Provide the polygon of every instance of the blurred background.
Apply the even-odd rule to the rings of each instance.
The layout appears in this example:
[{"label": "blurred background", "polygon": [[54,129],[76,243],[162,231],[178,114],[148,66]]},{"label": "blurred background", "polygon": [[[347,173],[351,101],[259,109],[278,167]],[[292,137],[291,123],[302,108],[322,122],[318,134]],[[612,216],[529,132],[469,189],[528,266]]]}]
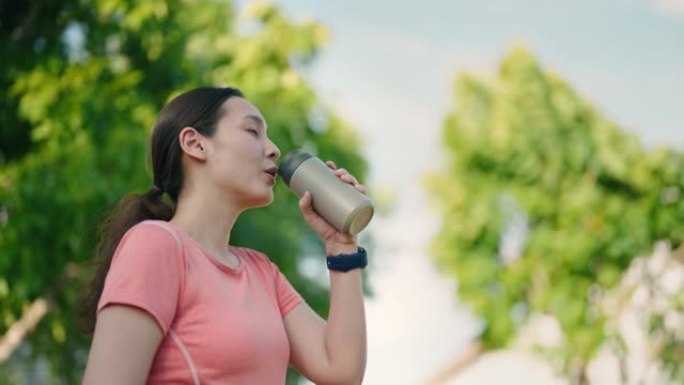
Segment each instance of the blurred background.
[{"label": "blurred background", "polygon": [[[0,384],[78,384],[87,358],[89,339],[77,330],[80,294],[91,275],[98,224],[126,192],[147,190],[151,184],[146,143],[156,112],[175,94],[200,85],[238,86],[261,110],[282,153],[300,146],[349,170],[367,185],[380,211],[361,238],[373,257],[366,278],[369,356],[365,384],[684,384],[684,199],[684,0],[619,0],[585,1],[499,0],[484,2],[426,0],[421,2],[292,0],[272,2],[177,0],[35,0],[0,4]],[[273,205],[244,214],[230,240],[266,252],[319,313],[327,311],[327,280],[322,246],[300,218],[294,195],[279,183]],[[287,384],[308,383],[291,372]]]}]

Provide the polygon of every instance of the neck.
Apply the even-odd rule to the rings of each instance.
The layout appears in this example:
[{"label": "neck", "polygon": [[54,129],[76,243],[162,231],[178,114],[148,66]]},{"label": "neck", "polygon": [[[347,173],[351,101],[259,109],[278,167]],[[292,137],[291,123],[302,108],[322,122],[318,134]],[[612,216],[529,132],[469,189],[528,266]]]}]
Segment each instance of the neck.
[{"label": "neck", "polygon": [[[211,253],[218,256],[226,255],[226,246],[229,242],[230,234],[237,218],[243,210],[236,205],[231,203],[225,196],[212,192],[211,188],[197,189],[193,191],[185,191],[179,196],[172,222],[181,228]],[[218,202],[226,202],[221,204]]]}]

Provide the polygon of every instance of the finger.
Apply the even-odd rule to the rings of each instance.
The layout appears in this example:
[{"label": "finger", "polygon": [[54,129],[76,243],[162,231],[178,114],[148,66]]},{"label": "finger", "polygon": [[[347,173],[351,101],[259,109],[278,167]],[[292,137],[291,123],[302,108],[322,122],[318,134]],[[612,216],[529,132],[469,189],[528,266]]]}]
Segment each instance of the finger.
[{"label": "finger", "polygon": [[311,195],[309,191],[305,191],[299,201],[299,205],[302,211],[305,213],[312,211],[311,203],[312,203]]},{"label": "finger", "polygon": [[357,181],[355,177],[345,169],[344,168],[340,168],[340,169],[335,170],[335,174],[339,177],[349,176],[350,177],[355,181]]},{"label": "finger", "polygon": [[312,204],[313,200],[312,194],[310,192],[306,191],[300,199],[299,204],[300,209],[305,219],[311,226],[315,228],[322,219],[320,217],[315,211]]},{"label": "finger", "polygon": [[338,177],[343,181],[353,185],[359,184],[355,177],[350,174],[344,174]]},{"label": "finger", "polygon": [[316,232],[320,235],[322,239],[328,239],[333,237],[337,230],[331,225],[313,209],[312,202],[313,202],[313,198],[310,192],[306,191],[300,199],[299,204],[300,208],[305,220],[312,228]]},{"label": "finger", "polygon": [[367,188],[363,185],[357,183],[353,185],[358,191],[364,194],[368,193],[367,192]]},{"label": "finger", "polygon": [[339,176],[340,175],[344,174],[348,174],[348,171],[344,168],[339,168],[335,170],[335,174]]},{"label": "finger", "polygon": [[329,160],[327,162],[326,160],[326,164],[330,169],[334,170],[338,169],[337,168],[334,162]]}]

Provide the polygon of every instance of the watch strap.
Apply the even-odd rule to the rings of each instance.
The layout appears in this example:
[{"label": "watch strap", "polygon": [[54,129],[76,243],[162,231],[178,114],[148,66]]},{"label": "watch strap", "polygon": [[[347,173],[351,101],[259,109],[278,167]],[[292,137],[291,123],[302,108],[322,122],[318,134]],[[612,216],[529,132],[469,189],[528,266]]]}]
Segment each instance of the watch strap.
[{"label": "watch strap", "polygon": [[367,266],[367,254],[365,249],[359,246],[357,252],[352,254],[342,254],[327,256],[326,259],[328,269],[334,271],[346,272],[353,269],[359,268],[363,268]]}]

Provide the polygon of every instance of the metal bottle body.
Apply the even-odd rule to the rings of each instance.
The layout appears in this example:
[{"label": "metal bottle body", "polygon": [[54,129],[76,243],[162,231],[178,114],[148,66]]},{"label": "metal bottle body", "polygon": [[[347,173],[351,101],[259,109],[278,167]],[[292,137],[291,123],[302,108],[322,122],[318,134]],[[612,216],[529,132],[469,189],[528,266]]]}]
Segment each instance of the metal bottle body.
[{"label": "metal bottle body", "polygon": [[353,235],[361,231],[369,222],[374,212],[373,202],[365,195],[361,193],[352,186],[340,180],[329,167],[318,158],[305,153],[299,150],[295,150],[299,156],[295,162],[289,154],[284,158],[283,163],[290,162],[292,163],[280,165],[286,175],[281,174],[286,183],[293,192],[300,197],[308,190],[312,196],[312,203],[314,210],[336,228],[341,231]]}]

